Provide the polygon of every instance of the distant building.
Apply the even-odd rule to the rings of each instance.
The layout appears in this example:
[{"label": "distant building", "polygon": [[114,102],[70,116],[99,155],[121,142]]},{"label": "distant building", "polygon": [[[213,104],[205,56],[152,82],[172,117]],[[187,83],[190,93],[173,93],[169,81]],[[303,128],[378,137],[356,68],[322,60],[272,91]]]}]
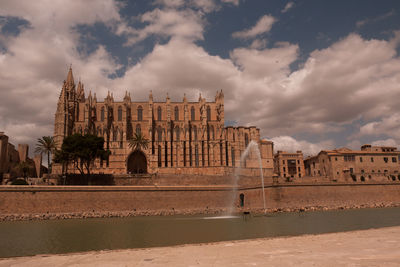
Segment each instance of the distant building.
[{"label": "distant building", "polygon": [[41,177],[45,168],[41,165],[42,159],[40,155],[37,155],[32,159],[28,157],[29,147],[27,144],[18,144],[18,150],[16,150],[14,145],[8,142],[9,138],[4,132],[0,132],[0,181],[4,178],[13,178],[22,175],[18,171],[16,167],[20,162],[27,162],[31,166],[29,176],[32,177]]},{"label": "distant building", "polygon": [[[147,101],[132,101],[130,94],[126,92],[124,98],[120,101],[115,101],[112,93],[100,102],[91,91],[86,97],[83,84],[79,81],[76,87],[73,77],[71,67],[63,84],[55,115],[54,139],[59,149],[64,138],[75,133],[84,134],[88,133],[103,137],[105,141],[104,147],[112,152],[107,161],[96,160],[92,168],[92,173],[121,174],[189,174],[222,175],[233,173],[235,168],[240,165],[240,156],[247,146],[252,140],[258,143],[260,149],[262,165],[264,175],[272,176],[273,170],[273,143],[265,140],[260,140],[260,130],[255,127],[224,127],[224,95],[222,91],[217,92],[214,101],[209,102],[200,95],[198,101],[191,102],[184,96],[182,102],[172,102],[167,94],[165,102],[154,101],[151,91]],[[133,152],[128,143],[135,133],[140,133],[150,141],[147,149]],[[244,164],[244,173],[259,172],[259,163],[252,153],[250,158]],[[60,165],[54,164],[52,170],[54,174],[60,174],[62,170]],[[68,170],[77,172],[72,166]]]},{"label": "distant building", "polygon": [[301,151],[296,151],[295,153],[291,153],[282,151],[278,151],[274,156],[274,171],[279,177],[290,178],[300,178],[305,176],[305,170],[304,166],[303,155]]},{"label": "distant building", "polygon": [[400,151],[398,151],[396,147],[387,147],[379,146],[363,145],[360,150],[352,150],[347,148],[343,148],[332,150],[323,150],[317,156],[310,157],[305,160],[306,176],[320,176],[335,180],[340,180],[344,181],[349,180],[355,180],[359,181],[372,179],[374,180],[399,179],[400,163]]}]

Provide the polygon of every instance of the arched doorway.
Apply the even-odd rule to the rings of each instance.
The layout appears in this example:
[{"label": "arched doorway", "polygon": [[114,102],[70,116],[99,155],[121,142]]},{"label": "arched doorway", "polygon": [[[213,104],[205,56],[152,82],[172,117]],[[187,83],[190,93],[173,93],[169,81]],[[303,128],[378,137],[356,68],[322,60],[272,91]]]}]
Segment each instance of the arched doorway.
[{"label": "arched doorway", "polygon": [[130,174],[143,174],[147,173],[147,162],[145,154],[142,151],[136,150],[129,155],[127,162],[127,172]]}]

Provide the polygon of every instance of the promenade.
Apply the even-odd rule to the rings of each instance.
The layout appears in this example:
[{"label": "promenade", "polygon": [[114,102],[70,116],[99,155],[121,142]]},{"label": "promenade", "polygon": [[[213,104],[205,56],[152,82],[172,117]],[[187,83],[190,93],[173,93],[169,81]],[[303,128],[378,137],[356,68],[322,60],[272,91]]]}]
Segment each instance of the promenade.
[{"label": "promenade", "polygon": [[42,255],[31,257],[12,258],[0,260],[0,266],[27,266],[31,267],[40,266],[400,266],[400,252],[398,248],[400,241],[400,227],[387,227],[389,228],[374,229],[359,231],[281,238],[245,240],[237,241],[155,248],[112,251],[102,251],[63,255]]}]

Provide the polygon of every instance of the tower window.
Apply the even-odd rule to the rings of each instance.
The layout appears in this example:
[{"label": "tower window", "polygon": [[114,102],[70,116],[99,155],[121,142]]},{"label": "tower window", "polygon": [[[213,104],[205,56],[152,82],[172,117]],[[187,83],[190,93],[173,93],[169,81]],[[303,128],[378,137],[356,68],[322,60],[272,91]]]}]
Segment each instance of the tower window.
[{"label": "tower window", "polygon": [[191,120],[194,121],[195,119],[195,109],[192,105],[191,110]]},{"label": "tower window", "polygon": [[207,121],[211,121],[211,110],[210,106],[207,106]]},{"label": "tower window", "polygon": [[104,107],[102,107],[101,110],[101,116],[100,114],[101,121],[104,121],[105,115]]},{"label": "tower window", "polygon": [[142,121],[143,119],[143,109],[140,105],[137,110],[137,119],[138,121]]},{"label": "tower window", "polygon": [[118,121],[122,121],[122,108],[120,105],[118,108]]},{"label": "tower window", "polygon": [[175,106],[174,110],[175,120],[175,121],[179,121],[179,110],[178,106]]},{"label": "tower window", "polygon": [[160,122],[162,118],[162,110],[160,106],[159,106],[157,110],[157,118]]}]

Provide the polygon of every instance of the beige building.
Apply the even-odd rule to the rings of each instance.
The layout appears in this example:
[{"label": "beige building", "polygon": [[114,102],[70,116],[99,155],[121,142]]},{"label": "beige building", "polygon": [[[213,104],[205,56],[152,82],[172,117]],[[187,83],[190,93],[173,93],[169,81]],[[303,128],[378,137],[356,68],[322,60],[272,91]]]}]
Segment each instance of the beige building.
[{"label": "beige building", "polygon": [[315,177],[320,176],[330,179],[344,181],[348,180],[365,181],[371,179],[376,180],[399,179],[400,163],[400,152],[394,147],[383,147],[367,145],[363,145],[360,150],[351,150],[347,148],[343,148],[332,150],[323,150],[317,155],[306,159],[305,162],[306,175]]},{"label": "beige building", "polygon": [[43,172],[45,168],[41,165],[42,159],[40,155],[35,155],[34,159],[28,158],[29,146],[26,144],[18,144],[18,151],[13,144],[9,143],[9,138],[4,132],[0,132],[0,181],[4,178],[13,178],[21,175],[21,173],[17,170],[16,166],[21,162],[27,162],[31,167],[29,175],[31,177],[41,177]]},{"label": "beige building", "polygon": [[274,171],[279,177],[290,178],[301,178],[305,176],[305,170],[304,166],[303,155],[301,151],[296,151],[295,153],[291,153],[282,151],[278,151],[274,156]]},{"label": "beige building", "polygon": [[[225,175],[233,172],[235,167],[239,166],[241,154],[252,139],[259,144],[264,175],[272,176],[273,168],[273,146],[272,142],[260,140],[260,130],[255,127],[224,127],[224,95],[222,91],[217,92],[214,101],[209,102],[200,95],[198,101],[189,101],[184,94],[182,102],[174,102],[167,96],[164,102],[154,101],[151,91],[147,101],[132,101],[130,93],[126,92],[122,101],[115,101],[112,92],[103,100],[98,100],[95,93],[89,92],[87,97],[82,82],[75,85],[71,67],[64,82],[58,102],[55,118],[54,138],[59,149],[64,138],[74,133],[84,134],[89,133],[104,137],[105,143],[105,148],[110,150],[111,154],[108,160],[104,162],[97,160],[93,167],[94,173],[125,174],[144,173]],[[135,132],[141,132],[149,141],[149,148],[143,151],[134,151],[129,147],[128,142]],[[253,156],[246,160],[244,173],[250,174],[259,169],[258,162]],[[55,165],[52,172],[56,174],[62,173],[60,165]]]}]

